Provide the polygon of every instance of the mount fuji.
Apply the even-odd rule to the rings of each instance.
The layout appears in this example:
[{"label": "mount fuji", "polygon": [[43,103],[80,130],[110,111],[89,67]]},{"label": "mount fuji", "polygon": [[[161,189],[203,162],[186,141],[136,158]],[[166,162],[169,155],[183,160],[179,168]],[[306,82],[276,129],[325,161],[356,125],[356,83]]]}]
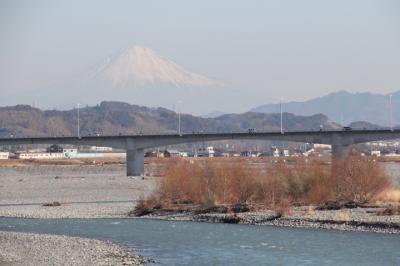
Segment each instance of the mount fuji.
[{"label": "mount fuji", "polygon": [[110,82],[113,86],[138,88],[152,86],[162,86],[183,87],[187,86],[200,87],[224,86],[221,82],[215,81],[205,76],[191,72],[171,60],[163,58],[153,50],[149,48],[137,46],[134,46],[113,57],[108,57],[100,64],[94,67],[89,74],[89,79]]},{"label": "mount fuji", "polygon": [[220,109],[222,104],[225,111],[245,111],[250,103],[243,102],[242,106],[226,100],[235,97],[242,100],[246,93],[227,87],[224,83],[188,70],[169,59],[163,57],[153,50],[145,47],[134,46],[106,58],[101,62],[68,81],[21,95],[18,99],[28,99],[28,103],[36,102],[42,108],[48,108],[67,109],[79,103],[83,105],[95,105],[103,101],[120,101],[153,107],[162,107],[176,109],[176,111],[194,114],[204,114],[216,109]]}]

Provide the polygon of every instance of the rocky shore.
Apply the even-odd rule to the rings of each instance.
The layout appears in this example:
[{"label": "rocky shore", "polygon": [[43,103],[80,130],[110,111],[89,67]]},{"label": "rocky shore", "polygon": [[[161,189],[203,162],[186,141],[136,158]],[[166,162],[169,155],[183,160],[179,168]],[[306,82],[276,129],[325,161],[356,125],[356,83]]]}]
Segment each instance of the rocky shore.
[{"label": "rocky shore", "polygon": [[121,246],[109,242],[92,239],[73,237],[51,235],[9,232],[0,232],[0,265],[33,265],[37,266],[46,265],[144,265],[146,260],[135,254],[130,250]]},{"label": "rocky shore", "polygon": [[336,230],[355,231],[396,234],[400,234],[400,215],[377,215],[388,208],[385,206],[378,206],[371,208],[358,208],[334,210],[317,210],[312,206],[293,207],[288,213],[281,215],[271,210],[266,210],[253,212],[231,213],[205,213],[197,214],[191,211],[165,212],[160,212],[147,215],[140,217],[147,219],[180,220],[186,221],[205,222],[227,223],[276,226],[306,228],[332,229]]}]

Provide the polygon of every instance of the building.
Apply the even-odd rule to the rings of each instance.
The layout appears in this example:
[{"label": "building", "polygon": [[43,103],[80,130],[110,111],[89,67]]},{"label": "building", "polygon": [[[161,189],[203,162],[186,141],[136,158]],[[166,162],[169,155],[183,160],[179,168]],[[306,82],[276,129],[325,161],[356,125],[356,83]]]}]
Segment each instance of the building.
[{"label": "building", "polygon": [[262,154],[258,152],[248,151],[244,151],[240,153],[240,156],[243,157],[258,157]]},{"label": "building", "polygon": [[243,151],[240,153],[240,157],[251,157],[252,156],[252,152],[250,151]]},{"label": "building", "polygon": [[199,148],[199,150],[197,152],[197,156],[202,157],[214,157],[215,153],[214,147],[212,146],[208,146],[210,147],[203,148]]},{"label": "building", "polygon": [[377,156],[377,157],[381,156],[381,151],[379,150],[371,150],[370,155],[373,156]]},{"label": "building", "polygon": [[59,159],[64,158],[64,153],[60,152],[56,152],[58,153],[18,153],[17,156],[18,159]]},{"label": "building", "polygon": [[97,151],[95,152],[99,151],[104,152],[108,151],[112,151],[114,149],[111,147],[103,147],[95,146],[91,146],[90,149],[92,151]]},{"label": "building", "polygon": [[286,157],[288,157],[290,155],[289,150],[285,149],[281,151],[281,156]]},{"label": "building", "polygon": [[8,153],[10,152],[0,152],[0,160],[4,160],[9,159],[10,154]]},{"label": "building", "polygon": [[147,151],[144,156],[145,157],[158,157],[158,155],[157,151]]},{"label": "building", "polygon": [[63,151],[64,157],[68,158],[72,158],[77,156],[78,152],[79,151],[75,148],[64,148]]},{"label": "building", "polygon": [[52,145],[51,146],[47,148],[47,152],[50,153],[61,153],[63,152],[63,148],[61,146],[54,144]]},{"label": "building", "polygon": [[273,148],[272,152],[272,156],[275,157],[279,157],[280,156],[280,152],[278,148]]},{"label": "building", "polygon": [[316,143],[312,145],[314,146],[313,147],[315,150],[320,149],[331,149],[332,146],[329,144],[320,144]]},{"label": "building", "polygon": [[124,158],[126,157],[126,153],[120,152],[122,153],[112,152],[114,153],[109,152],[99,153],[101,152],[95,153],[91,152],[83,153],[80,152],[75,155],[75,156],[69,158],[84,158],[88,159],[101,158]]},{"label": "building", "polygon": [[164,157],[179,157],[181,156],[179,151],[177,150],[165,150],[164,153]]},{"label": "building", "polygon": [[183,157],[189,157],[189,153],[187,152],[180,152],[180,156]]}]

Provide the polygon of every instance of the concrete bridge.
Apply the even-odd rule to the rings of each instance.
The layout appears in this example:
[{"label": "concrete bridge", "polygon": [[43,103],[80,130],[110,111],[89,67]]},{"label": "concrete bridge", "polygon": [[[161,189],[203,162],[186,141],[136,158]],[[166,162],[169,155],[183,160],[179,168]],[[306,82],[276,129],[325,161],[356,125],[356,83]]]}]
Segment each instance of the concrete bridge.
[{"label": "concrete bridge", "polygon": [[144,170],[144,149],[170,145],[187,143],[224,140],[262,140],[283,141],[302,142],[326,144],[332,145],[332,155],[338,157],[344,156],[347,152],[350,145],[355,144],[381,140],[395,139],[400,138],[400,130],[337,130],[333,131],[295,131],[280,133],[282,132],[234,133],[203,133],[199,134],[165,135],[130,135],[108,136],[59,137],[9,138],[0,138],[0,145],[17,145],[40,144],[67,144],[76,145],[105,146],[127,150],[127,176],[134,176],[143,174]]}]

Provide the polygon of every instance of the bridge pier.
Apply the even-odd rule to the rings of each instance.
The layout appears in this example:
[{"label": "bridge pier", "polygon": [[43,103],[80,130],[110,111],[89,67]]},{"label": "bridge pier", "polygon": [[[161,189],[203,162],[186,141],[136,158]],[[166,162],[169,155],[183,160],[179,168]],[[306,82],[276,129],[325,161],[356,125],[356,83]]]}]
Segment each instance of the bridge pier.
[{"label": "bridge pier", "polygon": [[127,149],[126,163],[127,171],[127,176],[139,176],[144,175],[144,149]]},{"label": "bridge pier", "polygon": [[343,159],[348,155],[349,151],[349,145],[337,144],[333,144],[332,147],[332,155],[333,159]]}]

